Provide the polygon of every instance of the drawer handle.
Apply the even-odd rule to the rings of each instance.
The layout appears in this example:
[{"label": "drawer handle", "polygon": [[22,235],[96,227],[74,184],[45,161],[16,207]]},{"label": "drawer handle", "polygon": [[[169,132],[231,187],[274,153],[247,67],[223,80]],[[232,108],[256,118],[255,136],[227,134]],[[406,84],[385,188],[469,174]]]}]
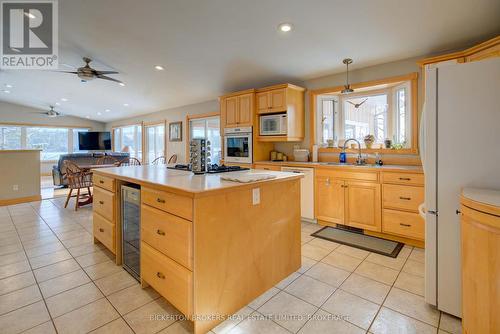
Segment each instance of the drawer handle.
[{"label": "drawer handle", "polygon": [[165,200],[160,198],[157,198],[157,202],[160,203],[165,203]]},{"label": "drawer handle", "polygon": [[104,232],[104,229],[103,228],[99,228],[100,233],[101,232]]},{"label": "drawer handle", "polygon": [[157,272],[156,276],[161,279],[165,279],[165,275],[160,272]]},{"label": "drawer handle", "polygon": [[411,227],[411,225],[409,224],[400,223],[400,226],[407,227]]},{"label": "drawer handle", "polygon": [[99,180],[100,185],[101,184],[104,184],[104,181],[103,180]]},{"label": "drawer handle", "polygon": [[398,197],[402,200],[411,200],[411,198],[409,197]]},{"label": "drawer handle", "polygon": [[159,229],[157,229],[156,233],[157,231],[157,234],[164,236],[165,236],[166,233],[163,231]]},{"label": "drawer handle", "polygon": [[105,202],[101,200],[100,202],[99,200],[99,204],[103,205],[104,203]]},{"label": "drawer handle", "polygon": [[401,177],[400,176],[399,180],[404,181],[411,181],[411,178]]}]

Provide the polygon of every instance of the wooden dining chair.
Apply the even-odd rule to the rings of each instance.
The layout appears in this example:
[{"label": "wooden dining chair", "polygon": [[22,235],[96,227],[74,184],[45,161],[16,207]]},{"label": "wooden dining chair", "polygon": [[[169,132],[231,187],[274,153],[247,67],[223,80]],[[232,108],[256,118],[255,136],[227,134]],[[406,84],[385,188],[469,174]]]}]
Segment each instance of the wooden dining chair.
[{"label": "wooden dining chair", "polygon": [[99,158],[98,158],[96,162],[97,165],[116,165],[119,163],[118,159],[115,158],[111,156],[103,156]]},{"label": "wooden dining chair", "polygon": [[166,158],[165,156],[162,156],[158,157],[152,161],[152,165],[161,165],[166,163]]},{"label": "wooden dining chair", "polygon": [[169,164],[173,163],[172,164],[177,162],[177,154],[173,154],[169,159],[167,163]]},{"label": "wooden dining chair", "polygon": [[[67,197],[64,207],[66,208],[72,195],[73,190],[76,190],[75,211],[81,206],[92,203],[93,198],[92,193],[90,187],[93,187],[92,180],[92,171],[82,169],[77,165],[67,159],[64,163],[66,171],[66,176],[68,181],[68,185],[70,190]],[[81,194],[80,191],[82,189],[87,189],[87,194]],[[85,199],[83,202],[80,202],[80,198]]]},{"label": "wooden dining chair", "polygon": [[136,159],[138,158],[129,157],[122,160],[118,165],[119,166],[140,166],[141,164],[140,160]]}]

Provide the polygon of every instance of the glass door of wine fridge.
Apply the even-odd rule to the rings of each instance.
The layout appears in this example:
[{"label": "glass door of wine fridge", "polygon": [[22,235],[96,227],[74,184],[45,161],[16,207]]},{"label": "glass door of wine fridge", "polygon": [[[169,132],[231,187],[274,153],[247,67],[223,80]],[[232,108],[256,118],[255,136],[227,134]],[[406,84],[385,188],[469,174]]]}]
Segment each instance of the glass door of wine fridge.
[{"label": "glass door of wine fridge", "polygon": [[140,187],[133,185],[121,186],[121,192],[122,232],[122,252],[123,266],[136,280],[140,280]]}]

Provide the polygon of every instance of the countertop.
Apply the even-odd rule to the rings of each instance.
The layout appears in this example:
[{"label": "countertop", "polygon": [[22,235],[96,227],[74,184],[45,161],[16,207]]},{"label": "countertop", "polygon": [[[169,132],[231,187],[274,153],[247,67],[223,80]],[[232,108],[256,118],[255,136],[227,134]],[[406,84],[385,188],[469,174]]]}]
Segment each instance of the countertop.
[{"label": "countertop", "polygon": [[366,165],[359,166],[351,164],[342,164],[334,162],[307,162],[285,161],[257,161],[253,164],[265,164],[283,166],[310,167],[308,168],[344,168],[359,169],[373,171],[391,171],[410,172],[423,173],[423,169],[422,166],[400,165],[383,165],[381,166],[368,164]]},{"label": "countertop", "polygon": [[499,215],[500,213],[500,190],[485,189],[473,188],[463,188],[462,191],[462,196],[465,198],[483,205],[478,209],[481,210],[488,211],[488,213]]},{"label": "countertop", "polygon": [[[238,187],[253,186],[264,183],[296,179],[303,177],[302,175],[296,173],[258,170],[251,170],[231,172],[224,173],[196,175],[191,172],[169,169],[164,165],[149,165],[145,166],[128,166],[92,169],[93,173],[134,183],[159,187],[163,187],[180,192],[190,194],[198,194],[207,193],[219,190],[229,189]],[[277,178],[248,183],[242,183],[222,180],[220,176],[225,175],[247,174],[247,173],[275,175]]]}]

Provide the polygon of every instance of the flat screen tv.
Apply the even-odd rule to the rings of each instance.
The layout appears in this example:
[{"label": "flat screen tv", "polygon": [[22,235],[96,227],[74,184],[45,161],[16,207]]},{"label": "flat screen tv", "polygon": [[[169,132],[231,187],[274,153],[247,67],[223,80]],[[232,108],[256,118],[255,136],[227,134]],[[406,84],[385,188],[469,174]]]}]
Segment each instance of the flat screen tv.
[{"label": "flat screen tv", "polygon": [[98,150],[111,150],[111,132],[80,132],[78,137],[79,141],[79,150],[91,151]]}]

